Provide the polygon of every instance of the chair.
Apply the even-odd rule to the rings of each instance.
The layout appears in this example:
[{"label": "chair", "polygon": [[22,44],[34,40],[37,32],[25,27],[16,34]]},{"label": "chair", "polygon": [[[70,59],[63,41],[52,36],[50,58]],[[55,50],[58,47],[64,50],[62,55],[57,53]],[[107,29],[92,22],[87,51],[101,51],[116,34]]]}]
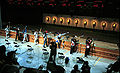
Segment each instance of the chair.
[{"label": "chair", "polygon": [[76,57],[76,62],[82,64],[84,63],[84,60],[82,58],[78,57]]},{"label": "chair", "polygon": [[43,50],[42,58],[43,58],[45,62],[47,61],[49,56],[49,52],[45,49],[41,49]]},{"label": "chair", "polygon": [[15,42],[13,42],[13,44],[18,44]]},{"label": "chair", "polygon": [[64,60],[65,57],[63,53],[58,52],[58,59],[57,63],[59,64],[63,64]]},{"label": "chair", "polygon": [[28,51],[27,55],[29,55],[29,56],[33,54],[34,54],[33,48],[31,46],[29,49],[28,47],[27,53]]},{"label": "chair", "polygon": [[28,59],[25,61],[28,63],[32,63],[34,51],[33,52],[34,49],[29,45],[27,45],[28,49],[27,51]]},{"label": "chair", "polygon": [[6,47],[7,51],[10,51],[8,50],[11,46],[9,45],[12,43],[7,42],[6,44],[7,46]]},{"label": "chair", "polygon": [[19,45],[15,45],[14,47],[14,51],[15,50],[19,48],[20,50]]}]

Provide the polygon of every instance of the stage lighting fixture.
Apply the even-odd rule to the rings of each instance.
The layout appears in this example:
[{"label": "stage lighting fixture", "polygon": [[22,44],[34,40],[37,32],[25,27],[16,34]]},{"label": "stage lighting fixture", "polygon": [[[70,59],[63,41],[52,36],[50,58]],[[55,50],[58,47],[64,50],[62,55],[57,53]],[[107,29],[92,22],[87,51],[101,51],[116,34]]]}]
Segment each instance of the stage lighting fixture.
[{"label": "stage lighting fixture", "polygon": [[63,21],[63,18],[60,18],[60,22],[62,25]]}]

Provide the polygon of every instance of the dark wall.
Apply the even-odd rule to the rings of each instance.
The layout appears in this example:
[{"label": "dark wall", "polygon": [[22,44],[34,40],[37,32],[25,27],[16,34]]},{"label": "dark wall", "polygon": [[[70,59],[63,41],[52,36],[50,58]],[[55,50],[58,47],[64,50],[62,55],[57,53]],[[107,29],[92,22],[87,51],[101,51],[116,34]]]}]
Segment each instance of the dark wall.
[{"label": "dark wall", "polygon": [[41,10],[33,9],[25,9],[21,8],[23,9],[20,8],[16,9],[18,8],[13,9],[15,8],[8,8],[7,10],[6,8],[6,13],[3,15],[5,16],[4,19],[5,22],[12,21],[10,22],[14,24],[15,23],[29,24],[40,24],[42,21],[42,11]]},{"label": "dark wall", "polygon": [[2,16],[3,25],[7,24],[9,20],[11,23],[12,24],[19,24],[17,23],[22,24],[35,24],[33,25],[42,23],[42,18],[43,20],[42,14],[42,10],[39,8],[26,8],[12,7],[13,6],[9,7],[9,5],[8,5],[6,0],[2,0],[1,3],[2,4],[1,7],[2,5],[1,12],[1,16],[2,14],[1,18]]},{"label": "dark wall", "polygon": [[2,28],[2,24],[1,13],[1,0],[0,2],[0,30]]},{"label": "dark wall", "polygon": [[[72,15],[87,16],[98,17],[119,18],[119,2],[120,0],[52,0],[54,2],[51,2],[51,0],[5,0],[6,1],[6,5],[7,5],[12,8],[32,8],[30,9],[36,8],[43,9],[45,13],[60,14],[67,14]],[[64,4],[66,4],[66,6],[61,6]],[[99,7],[94,7],[94,5],[96,5]],[[77,2],[79,1],[84,1],[82,2]],[[75,6],[77,5],[82,5],[80,6]],[[70,3],[70,7],[69,5]],[[98,2],[95,2],[96,1]],[[53,5],[50,5],[51,4]]]},{"label": "dark wall", "polygon": [[[9,2],[7,2],[11,0],[3,0],[2,1],[2,18],[4,22],[8,22],[9,20],[13,22],[13,23],[17,23],[34,24],[38,24],[42,22],[42,15],[43,13],[47,13],[63,15],[80,16],[89,16],[101,18],[102,17],[115,18],[119,18],[119,0],[101,0],[103,5],[105,6],[101,8],[101,7],[96,8],[92,7],[93,8],[89,7],[76,7],[75,4],[70,6],[60,6],[60,5],[59,1],[62,1],[60,0],[54,0],[56,4],[57,5],[52,6],[48,4],[50,4],[49,0],[43,0],[41,3],[41,5],[37,5],[36,2],[38,0],[33,0],[29,3],[33,3],[36,5],[27,5],[27,0],[20,0],[24,3],[22,4],[18,4],[19,1],[15,0],[13,0],[13,4],[9,4]],[[87,2],[88,3],[89,1],[95,3],[92,1],[97,1],[95,0],[83,0],[85,1],[84,4]],[[68,3],[72,1],[72,2],[77,3],[74,1],[79,1],[77,0],[67,0],[69,1]]]},{"label": "dark wall", "polygon": [[38,24],[42,23],[42,10],[38,9],[34,9],[24,8],[26,9],[22,8],[8,8],[7,11],[6,15],[7,14],[6,18],[7,16],[8,20],[13,21],[11,22],[16,23],[29,24]]}]

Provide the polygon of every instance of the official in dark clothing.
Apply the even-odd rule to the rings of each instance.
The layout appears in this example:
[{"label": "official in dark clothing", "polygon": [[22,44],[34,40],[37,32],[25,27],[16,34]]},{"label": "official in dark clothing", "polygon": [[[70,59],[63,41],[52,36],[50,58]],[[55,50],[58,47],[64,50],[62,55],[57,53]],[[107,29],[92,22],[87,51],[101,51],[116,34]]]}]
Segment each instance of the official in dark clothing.
[{"label": "official in dark clothing", "polygon": [[[118,60],[113,64],[108,65],[107,72],[105,73],[111,73],[116,72],[115,73],[119,72],[120,68],[119,64],[120,66],[120,58],[118,58]],[[114,72],[112,72],[112,71],[113,71]]]},{"label": "official in dark clothing", "polygon": [[1,68],[0,73],[19,73],[19,68],[13,65],[6,64]]},{"label": "official in dark clothing", "polygon": [[81,68],[82,70],[82,72],[80,73],[90,73],[90,68],[88,64],[88,61],[85,61]]},{"label": "official in dark clothing", "polygon": [[6,63],[6,56],[5,51],[6,53],[6,48],[3,44],[1,47],[0,45],[0,70]]},{"label": "official in dark clothing", "polygon": [[69,57],[66,57],[65,60],[65,65],[67,66],[69,62]]},{"label": "official in dark clothing", "polygon": [[0,60],[4,59],[6,57],[5,52],[6,52],[6,48],[5,45],[1,45],[3,46],[0,46]]},{"label": "official in dark clothing", "polygon": [[78,65],[75,65],[73,71],[72,69],[71,73],[80,73],[80,71],[78,69]]},{"label": "official in dark clothing", "polygon": [[6,59],[7,63],[6,61],[7,64],[12,64],[19,65],[19,63],[18,63],[16,58],[15,57],[15,53],[17,50],[9,52],[7,54],[7,61]]},{"label": "official in dark clothing", "polygon": [[[50,49],[51,49],[50,53],[50,57],[49,60],[52,61],[53,60],[54,62],[56,57],[57,51],[57,44],[55,42],[51,42]],[[54,56],[54,59],[52,59],[52,56]]]}]

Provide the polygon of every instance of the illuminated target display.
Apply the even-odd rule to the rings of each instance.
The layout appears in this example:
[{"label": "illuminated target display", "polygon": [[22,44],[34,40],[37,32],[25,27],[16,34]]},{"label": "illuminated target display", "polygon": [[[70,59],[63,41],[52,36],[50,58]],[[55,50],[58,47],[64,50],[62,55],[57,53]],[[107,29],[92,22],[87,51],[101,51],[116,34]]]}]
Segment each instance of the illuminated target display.
[{"label": "illuminated target display", "polygon": [[86,26],[87,25],[87,21],[84,21],[84,25]]},{"label": "illuminated target display", "polygon": [[71,24],[72,20],[71,18],[67,18],[67,23],[68,25]]},{"label": "illuminated target display", "polygon": [[117,25],[115,22],[112,26],[114,28],[116,28],[116,24]]},{"label": "illuminated target display", "polygon": [[64,18],[62,16],[60,19],[60,23],[63,24],[64,22]]},{"label": "illuminated target display", "polygon": [[107,22],[105,21],[101,22],[102,24],[102,25],[103,31],[106,26],[107,26]]},{"label": "illuminated target display", "polygon": [[79,21],[76,19],[75,20],[75,24],[77,25]]},{"label": "illuminated target display", "polygon": [[50,17],[48,15],[46,18],[46,22],[49,23],[50,21]]},{"label": "illuminated target display", "polygon": [[104,27],[106,27],[106,23],[104,21],[102,24],[102,27],[106,28]]},{"label": "illuminated target display", "polygon": [[93,22],[92,20],[92,24],[93,28],[95,28],[97,23],[98,22],[94,20]]},{"label": "illuminated target display", "polygon": [[117,24],[117,23],[112,23],[113,32],[116,28]]},{"label": "illuminated target display", "polygon": [[80,17],[76,16],[71,16],[73,17],[66,15],[68,16],[62,15],[56,15],[50,14],[52,15],[48,14],[49,15],[43,14],[45,15],[44,18],[44,22],[49,24],[62,25],[66,26],[79,27],[91,29],[106,30],[115,31],[119,31],[119,25],[118,27],[119,23],[116,19],[116,21],[111,19],[111,21],[107,19],[103,18],[105,19],[100,19],[93,17],[82,17],[78,16]]},{"label": "illuminated target display", "polygon": [[70,24],[70,19],[69,20],[68,18],[67,23]]},{"label": "illuminated target display", "polygon": [[53,17],[52,22],[55,24],[57,21],[57,17]]},{"label": "illuminated target display", "polygon": [[85,29],[88,23],[88,20],[86,18],[85,20],[83,20],[84,27]]},{"label": "illuminated target display", "polygon": [[78,18],[77,17],[74,21],[75,27],[76,25],[76,28],[79,23],[80,22]]}]

